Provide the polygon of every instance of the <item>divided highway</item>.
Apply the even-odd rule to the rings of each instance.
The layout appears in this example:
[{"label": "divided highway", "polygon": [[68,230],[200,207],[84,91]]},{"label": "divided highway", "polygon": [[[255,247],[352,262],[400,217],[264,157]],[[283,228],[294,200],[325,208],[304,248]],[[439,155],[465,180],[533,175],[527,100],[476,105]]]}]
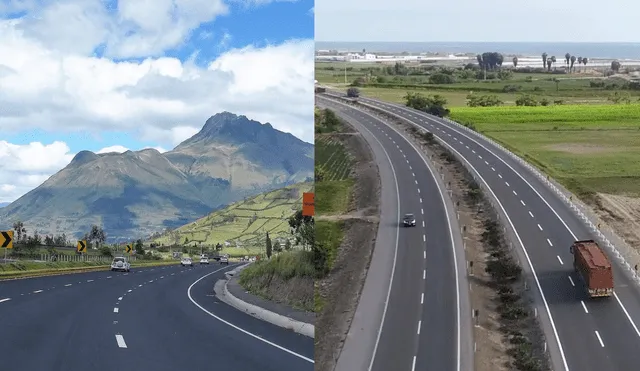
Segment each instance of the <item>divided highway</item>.
[{"label": "divided highway", "polygon": [[640,368],[640,295],[636,287],[624,273],[617,260],[613,259],[616,288],[616,296],[605,300],[589,300],[573,270],[571,254],[569,248],[574,240],[594,238],[587,227],[553,192],[525,167],[480,136],[466,131],[443,120],[404,106],[362,97],[358,101],[394,114],[430,131],[460,153],[484,180],[497,197],[518,235],[522,249],[526,252],[537,277],[537,287],[531,288],[542,293],[542,307],[551,317],[551,326],[547,326],[547,337],[550,344],[558,343],[558,347],[551,349],[557,370],[593,371],[610,370],[636,370]]},{"label": "divided highway", "polygon": [[224,266],[212,264],[190,268],[174,266],[148,268],[133,268],[131,273],[105,272],[93,272],[0,282],[0,347],[3,355],[0,359],[0,370],[109,371],[123,368],[140,370],[169,371],[188,369],[200,370],[216,368],[242,370],[313,370],[313,340],[309,338],[259,320],[223,303],[213,296],[213,284],[224,277],[224,272],[233,269],[236,265]]},{"label": "divided highway", "polygon": [[[381,216],[376,244],[362,294],[348,335],[337,363],[336,371],[369,370],[375,371],[398,370],[443,370],[462,371],[473,370],[473,345],[464,250],[452,202],[440,187],[445,187],[440,179],[436,180],[425,160],[414,146],[401,134],[369,113],[318,96],[317,106],[331,109],[356,128],[370,145],[379,168],[381,181]],[[408,213],[415,214],[416,227],[402,228],[402,217]]]}]

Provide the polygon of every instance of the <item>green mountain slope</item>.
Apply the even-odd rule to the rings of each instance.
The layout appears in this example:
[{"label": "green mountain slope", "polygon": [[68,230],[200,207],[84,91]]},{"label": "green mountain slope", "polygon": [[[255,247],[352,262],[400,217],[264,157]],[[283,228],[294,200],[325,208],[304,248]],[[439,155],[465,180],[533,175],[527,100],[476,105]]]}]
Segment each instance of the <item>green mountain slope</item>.
[{"label": "green mountain slope", "polygon": [[302,197],[304,192],[313,192],[314,182],[304,182],[261,194],[230,205],[223,209],[212,213],[205,217],[152,239],[152,242],[166,246],[176,244],[201,244],[205,246],[213,246],[219,243],[226,245],[224,250],[246,250],[248,254],[263,247],[267,231],[273,240],[290,236],[288,218],[298,210],[302,208]]}]

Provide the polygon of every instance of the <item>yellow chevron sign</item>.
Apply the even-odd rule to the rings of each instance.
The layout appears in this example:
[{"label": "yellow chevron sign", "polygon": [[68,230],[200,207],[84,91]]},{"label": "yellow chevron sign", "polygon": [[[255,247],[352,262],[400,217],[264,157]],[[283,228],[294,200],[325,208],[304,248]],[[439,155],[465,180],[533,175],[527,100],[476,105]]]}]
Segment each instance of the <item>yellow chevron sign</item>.
[{"label": "yellow chevron sign", "polygon": [[127,244],[126,247],[126,251],[127,253],[131,253],[133,249],[132,244]]},{"label": "yellow chevron sign", "polygon": [[86,247],[87,245],[86,240],[78,240],[77,245],[77,251],[83,253],[81,252],[86,252]]},{"label": "yellow chevron sign", "polygon": [[13,247],[13,240],[14,232],[15,231],[12,230],[8,231],[4,231],[0,232],[0,247],[3,247],[7,249],[12,249]]}]

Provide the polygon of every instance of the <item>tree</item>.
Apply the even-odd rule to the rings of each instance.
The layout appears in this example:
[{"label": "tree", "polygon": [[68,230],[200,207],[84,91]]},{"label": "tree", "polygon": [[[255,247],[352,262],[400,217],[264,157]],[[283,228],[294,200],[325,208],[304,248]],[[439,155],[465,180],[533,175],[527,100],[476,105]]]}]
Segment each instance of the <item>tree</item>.
[{"label": "tree", "polygon": [[621,67],[621,65],[619,61],[612,61],[611,64],[611,68],[614,72],[618,73]]},{"label": "tree", "polygon": [[274,252],[279,253],[283,250],[281,245],[278,240],[273,245],[273,250]]},{"label": "tree", "polygon": [[92,225],[91,229],[89,233],[84,236],[86,236],[86,240],[94,245],[94,248],[100,247],[106,240],[106,235],[102,227],[100,227],[96,225]]},{"label": "tree", "polygon": [[440,95],[424,96],[419,93],[412,93],[408,92],[404,98],[406,103],[405,104],[406,106],[425,112],[439,117],[443,117],[448,116],[450,112],[445,106],[447,103],[447,99]]},{"label": "tree", "polygon": [[551,58],[548,58],[547,61],[547,68],[550,73],[551,69],[553,62]]},{"label": "tree", "polygon": [[575,62],[576,62],[576,58],[575,56],[571,56],[570,62],[571,60],[569,71],[570,69],[570,73],[573,70]]},{"label": "tree", "polygon": [[284,249],[287,251],[291,250],[291,242],[289,238],[287,238],[285,244]]},{"label": "tree", "polygon": [[270,259],[272,255],[272,243],[268,233],[267,231],[266,238],[266,253],[267,259]]},{"label": "tree", "polygon": [[585,67],[586,67],[587,63],[588,63],[588,59],[587,57],[583,57],[582,62]]},{"label": "tree", "polygon": [[18,221],[13,224],[13,230],[15,231],[16,241],[17,242],[22,242],[24,237],[26,237],[27,231],[22,221]]},{"label": "tree", "polygon": [[512,60],[512,61],[514,68],[517,68],[518,63],[518,59],[517,56],[514,56]]},{"label": "tree", "polygon": [[554,67],[554,71],[555,69],[555,64],[557,61],[556,57],[554,56],[552,56],[551,59],[552,63]]},{"label": "tree", "polygon": [[144,255],[145,253],[145,252],[142,240],[140,239],[139,239],[135,242],[134,247],[136,255]]},{"label": "tree", "polygon": [[543,68],[547,68],[547,63],[548,65],[547,59],[548,55],[545,51],[542,55]]},{"label": "tree", "polygon": [[570,62],[571,56],[571,54],[570,53],[566,53],[565,56],[565,62],[568,67]]},{"label": "tree", "polygon": [[217,251],[221,251],[223,247],[222,244],[218,243],[215,246],[215,250]]}]

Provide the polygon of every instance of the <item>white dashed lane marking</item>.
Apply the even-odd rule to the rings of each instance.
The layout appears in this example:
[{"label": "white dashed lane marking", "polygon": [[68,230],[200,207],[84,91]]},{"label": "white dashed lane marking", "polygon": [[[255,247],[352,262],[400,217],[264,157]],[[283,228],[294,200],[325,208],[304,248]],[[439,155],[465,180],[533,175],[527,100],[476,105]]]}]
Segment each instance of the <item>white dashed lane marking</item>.
[{"label": "white dashed lane marking", "polygon": [[119,312],[119,308],[115,307],[113,311],[114,313],[118,313]]},{"label": "white dashed lane marking", "polygon": [[127,348],[127,346],[125,341],[122,335],[118,334],[115,335],[117,343],[120,348]]}]

